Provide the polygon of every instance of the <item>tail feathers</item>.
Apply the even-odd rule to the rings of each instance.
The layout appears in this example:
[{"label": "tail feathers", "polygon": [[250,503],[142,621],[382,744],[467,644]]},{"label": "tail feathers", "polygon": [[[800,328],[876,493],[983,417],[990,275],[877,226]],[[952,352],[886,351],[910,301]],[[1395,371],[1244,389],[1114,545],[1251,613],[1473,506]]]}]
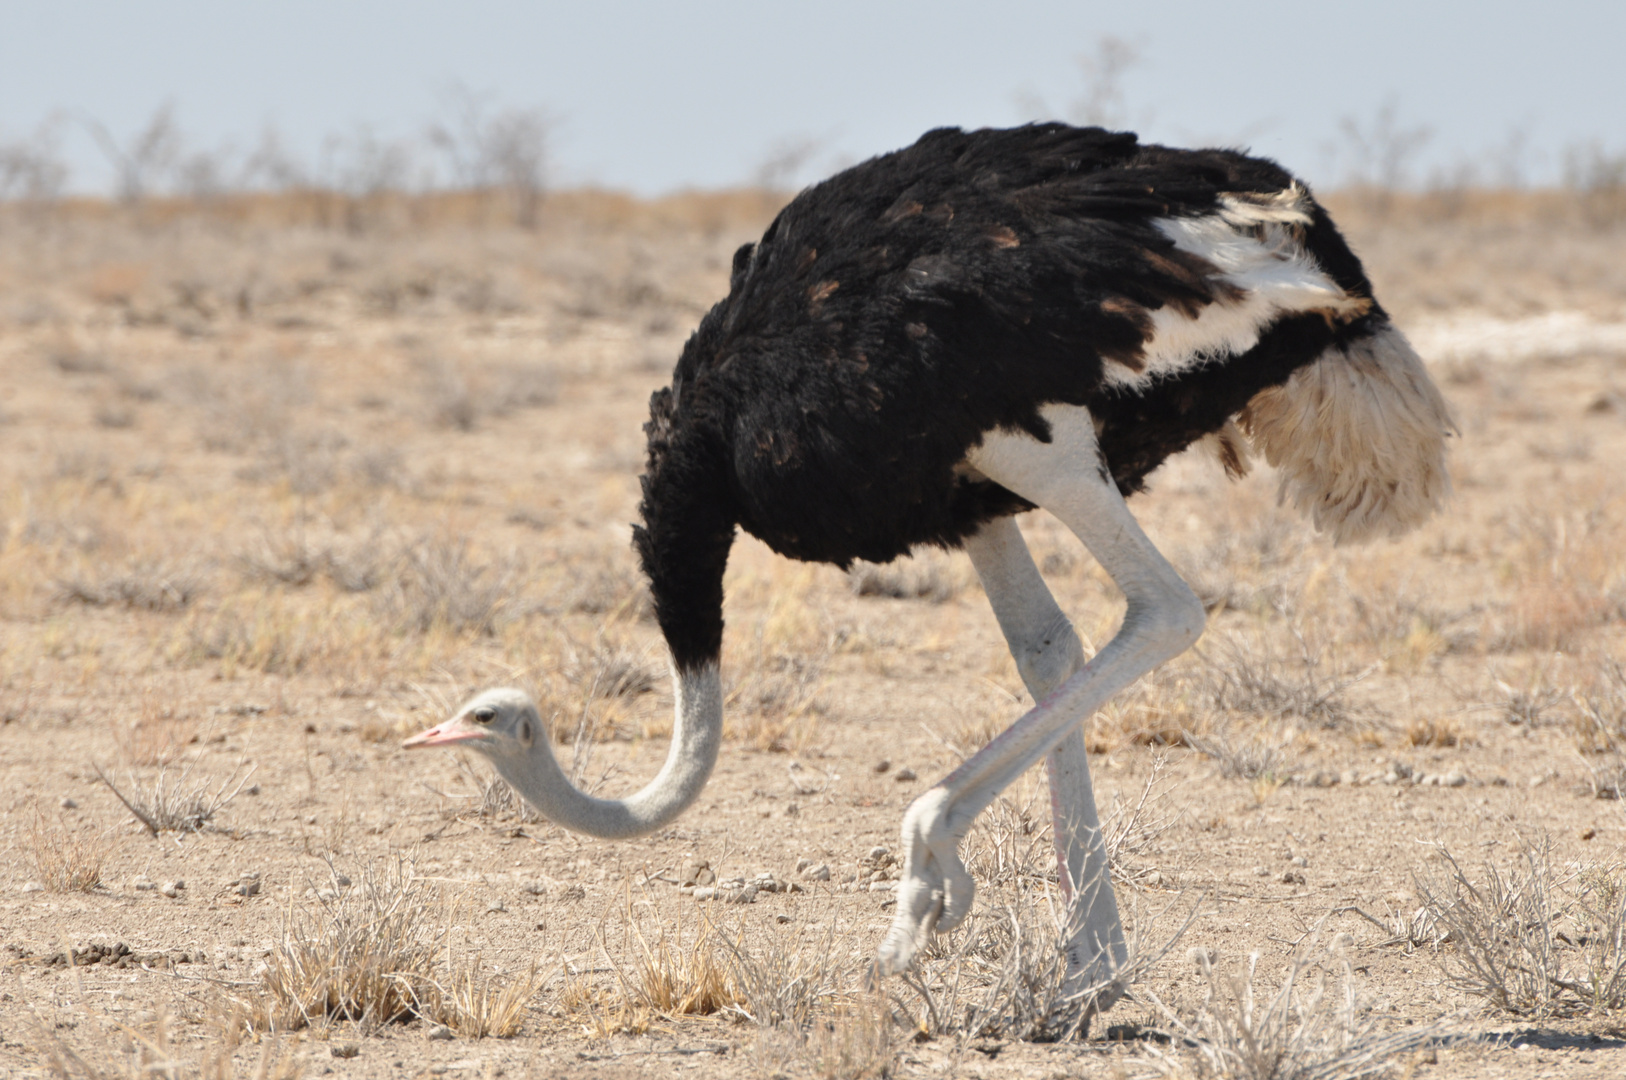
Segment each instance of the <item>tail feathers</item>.
[{"label": "tail feathers", "polygon": [[1318,530],[1330,533],[1338,544],[1401,535],[1425,521],[1451,494],[1444,440],[1456,431],[1449,409],[1415,351],[1397,328],[1386,322],[1374,333],[1331,348],[1280,386],[1256,394],[1238,418],[1254,446],[1281,475],[1279,498],[1309,515]]}]

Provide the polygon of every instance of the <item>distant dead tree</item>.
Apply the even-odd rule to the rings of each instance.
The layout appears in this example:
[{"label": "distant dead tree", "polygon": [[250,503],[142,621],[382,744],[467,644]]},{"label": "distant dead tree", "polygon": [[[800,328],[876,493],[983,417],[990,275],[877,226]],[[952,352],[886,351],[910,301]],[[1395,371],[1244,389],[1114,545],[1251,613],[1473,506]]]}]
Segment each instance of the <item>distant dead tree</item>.
[{"label": "distant dead tree", "polygon": [[31,134],[14,140],[0,141],[0,201],[21,200],[32,202],[48,202],[58,198],[68,182],[69,170],[60,153],[60,118],[52,117],[38,125]]},{"label": "distant dead tree", "polygon": [[1402,122],[1398,102],[1390,96],[1367,121],[1346,114],[1338,123],[1343,143],[1331,146],[1332,157],[1339,162],[1344,183],[1360,191],[1376,214],[1388,213],[1394,193],[1409,186],[1413,177],[1413,167],[1420,153],[1434,135],[1427,125],[1408,126]]},{"label": "distant dead tree", "polygon": [[773,145],[754,171],[753,180],[755,188],[763,191],[780,192],[789,190],[795,186],[796,178],[819,153],[823,149],[824,140],[812,137],[800,136],[778,141]]},{"label": "distant dead tree", "polygon": [[1072,103],[1068,116],[1077,123],[1115,129],[1127,126],[1129,119],[1123,80],[1125,73],[1142,62],[1142,52],[1133,44],[1113,35],[1103,35],[1097,41],[1092,51],[1076,58],[1084,83],[1083,93]]},{"label": "distant dead tree", "polygon": [[454,85],[445,94],[448,119],[430,126],[427,133],[430,142],[445,156],[454,184],[467,190],[504,192],[508,197],[516,224],[528,229],[536,226],[545,189],[546,149],[552,121],[545,111],[537,108],[509,108],[491,113],[487,97],[460,85]]},{"label": "distant dead tree", "polygon": [[117,195],[121,201],[134,204],[156,191],[170,175],[184,149],[184,139],[175,120],[173,101],[159,106],[144,128],[122,145],[99,120],[87,117],[83,123],[115,170]]},{"label": "distant dead tree", "polygon": [[269,123],[262,127],[258,144],[245,160],[238,179],[238,187],[247,190],[266,190],[283,193],[313,189],[315,183],[309,168],[287,144],[279,129],[274,125]]},{"label": "distant dead tree", "polygon": [[1116,129],[1127,127],[1130,121],[1127,95],[1124,86],[1124,75],[1143,61],[1141,47],[1113,35],[1102,35],[1089,51],[1075,57],[1083,85],[1081,93],[1063,109],[1058,109],[1043,97],[1033,92],[1021,92],[1016,97],[1017,107],[1026,119],[1038,121],[1051,120],[1063,117],[1077,124]]}]

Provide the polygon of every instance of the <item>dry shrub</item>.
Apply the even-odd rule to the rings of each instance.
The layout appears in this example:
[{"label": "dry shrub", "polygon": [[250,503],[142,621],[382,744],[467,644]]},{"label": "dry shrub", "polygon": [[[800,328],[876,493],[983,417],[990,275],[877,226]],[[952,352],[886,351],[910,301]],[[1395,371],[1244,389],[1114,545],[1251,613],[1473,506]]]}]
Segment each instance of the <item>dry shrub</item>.
[{"label": "dry shrub", "polygon": [[779,938],[769,939],[763,948],[751,950],[741,941],[728,943],[730,966],[738,996],[730,1011],[763,1028],[787,1028],[802,1032],[831,1010],[858,1005],[851,989],[859,983],[868,964],[845,955],[845,938],[837,933],[840,920],[829,910],[823,937],[808,943],[799,939],[793,945]]},{"label": "dry shrub", "polygon": [[1590,669],[1588,682],[1571,689],[1570,696],[1577,710],[1574,722],[1577,745],[1586,753],[1618,752],[1626,747],[1626,665],[1611,657],[1601,657]]},{"label": "dry shrub", "polygon": [[1487,863],[1480,881],[1474,882],[1447,848],[1441,847],[1438,870],[1419,875],[1417,887],[1425,908],[1443,929],[1449,946],[1438,953],[1439,962],[1450,984],[1485,1003],[1488,1009],[1505,1015],[1539,1017],[1588,1012],[1606,1014],[1626,1006],[1626,873],[1617,864],[1555,867],[1549,838],[1530,839],[1520,836],[1513,866],[1503,871]]},{"label": "dry shrub", "polygon": [[959,930],[934,940],[915,971],[902,979],[917,999],[911,1006],[899,1001],[910,1027],[929,1036],[952,1035],[967,1039],[1004,1038],[1035,1042],[1051,1042],[1086,1037],[1092,1018],[1142,981],[1176,945],[1197,916],[1198,903],[1182,896],[1153,912],[1132,911],[1125,924],[1132,927],[1126,964],[1102,982],[1083,986],[1068,980],[1063,945],[1069,927],[1082,917],[1075,905],[1058,903],[1052,891],[1020,888],[1006,892],[1003,902],[988,902]]},{"label": "dry shrub", "polygon": [[218,661],[229,677],[239,669],[286,675],[305,670],[321,661],[353,656],[359,650],[372,660],[378,651],[371,643],[371,630],[353,617],[353,609],[340,605],[314,612],[298,607],[286,597],[273,592],[268,595],[246,594],[231,598],[207,615],[200,614],[187,624],[184,639],[177,641],[172,652],[176,659]]},{"label": "dry shrub", "polygon": [[1406,744],[1415,747],[1447,748],[1468,745],[1474,740],[1460,715],[1446,714],[1438,716],[1414,717],[1408,722],[1404,736]]},{"label": "dry shrub", "polygon": [[21,829],[19,846],[26,865],[30,866],[36,880],[54,892],[92,892],[101,885],[103,867],[112,849],[112,842],[107,834],[89,830],[72,828],[64,819],[50,821],[36,805],[28,822]]},{"label": "dry shrub", "polygon": [[820,1080],[876,1080],[893,1075],[903,1045],[888,1001],[881,991],[869,991],[831,1009],[829,1013],[803,1028],[780,1027],[758,1032],[757,1056],[773,1075],[784,1075],[805,1069]]},{"label": "dry shrub", "polygon": [[547,820],[527,802],[501,777],[491,772],[482,775],[476,772],[464,755],[459,754],[455,758],[456,765],[463,779],[476,789],[478,802],[473,811],[481,817],[499,821],[513,819],[526,823],[537,823]]},{"label": "dry shrub", "polygon": [[1222,975],[1204,952],[1197,953],[1205,983],[1203,999],[1195,1009],[1181,1013],[1147,993],[1163,1017],[1170,1047],[1147,1046],[1152,1062],[1164,1076],[1224,1080],[1356,1080],[1389,1072],[1399,1055],[1410,1053],[1442,1038],[1443,1030],[1427,1024],[1385,1034],[1358,1005],[1349,963],[1341,962],[1343,992],[1328,994],[1324,969],[1315,970],[1314,986],[1304,988],[1307,973],[1321,967],[1296,956],[1276,991],[1255,992],[1258,951],[1250,956],[1245,976]]},{"label": "dry shrub", "polygon": [[56,586],[62,600],[94,606],[120,605],[131,609],[158,612],[174,612],[186,609],[200,594],[208,582],[205,574],[190,565],[158,559],[134,560],[122,569],[103,568],[95,578],[77,577],[59,579]]},{"label": "dry shrub", "polygon": [[567,643],[563,665],[563,675],[587,698],[617,699],[634,697],[653,692],[662,680],[662,674],[649,660],[650,646],[638,647],[627,642],[610,638],[602,629],[590,643]]},{"label": "dry shrub", "polygon": [[815,732],[817,719],[825,713],[821,696],[827,681],[822,657],[779,657],[763,668],[751,668],[740,680],[732,681],[725,698],[726,735],[758,750],[770,752],[797,752],[809,745]]},{"label": "dry shrub", "polygon": [[155,694],[150,691],[143,694],[138,716],[117,721],[113,724],[113,734],[121,759],[130,764],[143,766],[162,765],[174,760],[184,746],[196,743],[199,738],[199,723],[197,719],[179,714],[174,705],[161,704]]},{"label": "dry shrub", "polygon": [[[1588,631],[1621,613],[1626,575],[1618,542],[1623,524],[1623,503],[1617,495],[1594,493],[1589,500],[1582,492],[1567,492],[1569,503],[1563,506],[1522,508],[1501,523],[1510,541],[1508,576],[1519,584],[1491,645],[1506,650],[1574,651]],[[1588,508],[1573,509],[1577,501]]]},{"label": "dry shrub", "polygon": [[1240,733],[1234,730],[1236,725],[1230,722],[1219,725],[1207,735],[1186,734],[1186,744],[1219,763],[1222,777],[1252,781],[1285,779],[1288,756],[1286,752],[1293,738],[1292,730],[1274,738],[1264,738],[1263,727],[1256,726],[1252,732]]},{"label": "dry shrub", "polygon": [[1532,583],[1518,590],[1506,616],[1504,627],[1495,644],[1503,650],[1536,649],[1548,652],[1572,651],[1581,643],[1583,634],[1604,622],[1619,606],[1607,597],[1598,595],[1591,586],[1564,581]]},{"label": "dry shrub", "polygon": [[397,861],[382,868],[369,866],[358,883],[350,884],[330,868],[330,879],[311,902],[290,906],[262,978],[265,998],[245,1005],[253,1027],[286,1030],[350,1020],[367,1032],[387,1023],[419,1017],[442,1024],[467,1037],[516,1035],[543,980],[534,966],[522,976],[502,981],[486,970],[479,955],[458,957],[452,950],[453,912],[405,862]]},{"label": "dry shrub", "polygon": [[380,599],[381,612],[399,631],[422,634],[438,628],[493,636],[503,623],[520,613],[522,605],[516,598],[526,573],[516,556],[480,563],[471,557],[468,542],[440,537],[425,537],[405,548]]},{"label": "dry shrub", "polygon": [[848,572],[849,585],[856,596],[892,599],[921,600],[939,604],[955,599],[971,585],[973,572],[946,553],[932,549],[921,549],[910,556],[882,565],[860,561],[855,562]]},{"label": "dry shrub", "polygon": [[97,764],[92,766],[97,776],[155,838],[164,831],[183,832],[198,832],[234,800],[251,778],[256,768],[240,762],[225,779],[214,785],[206,778],[193,781],[192,774],[197,763],[196,758],[186,764],[175,777],[169,777],[167,763],[161,764],[151,782],[143,783],[131,772],[127,772],[124,788],[119,788]]},{"label": "dry shrub", "polygon": [[[239,1074],[233,1060],[241,1044],[242,1026],[236,1016],[223,1018],[219,1035],[204,1046],[189,1051],[171,1039],[167,1014],[161,1012],[150,1022],[134,1028],[120,1022],[118,1035],[97,1040],[94,1049],[72,1046],[60,1032],[76,1027],[76,1021],[48,1023],[35,1009],[33,1017],[37,1044],[45,1058],[46,1074],[56,1080],[233,1080]],[[257,1061],[247,1075],[254,1080],[298,1080],[304,1074],[305,1058],[276,1039],[263,1041]]]},{"label": "dry shrub", "polygon": [[1264,637],[1253,640],[1234,634],[1221,638],[1214,646],[1215,655],[1203,650],[1211,675],[1210,695],[1214,706],[1227,711],[1275,718],[1297,717],[1332,728],[1348,720],[1352,712],[1345,698],[1346,691],[1378,669],[1372,664],[1358,670],[1336,666],[1328,645],[1290,619],[1285,626],[1294,644],[1283,650]]},{"label": "dry shrub", "polygon": [[302,525],[284,537],[263,536],[255,545],[240,552],[236,561],[248,578],[296,587],[306,586],[323,577],[345,592],[369,592],[383,581],[391,559],[377,533],[352,546],[342,546],[335,539],[320,543],[312,541]]}]

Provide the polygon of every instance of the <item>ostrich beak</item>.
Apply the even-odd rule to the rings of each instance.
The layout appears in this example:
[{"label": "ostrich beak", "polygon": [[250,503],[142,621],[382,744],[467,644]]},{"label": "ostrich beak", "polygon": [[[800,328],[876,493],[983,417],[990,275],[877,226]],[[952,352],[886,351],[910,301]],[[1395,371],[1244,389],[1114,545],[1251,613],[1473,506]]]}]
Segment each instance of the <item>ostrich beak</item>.
[{"label": "ostrich beak", "polygon": [[403,749],[426,747],[446,746],[465,741],[485,739],[489,737],[488,731],[468,725],[460,716],[431,728],[407,739],[402,744]]}]

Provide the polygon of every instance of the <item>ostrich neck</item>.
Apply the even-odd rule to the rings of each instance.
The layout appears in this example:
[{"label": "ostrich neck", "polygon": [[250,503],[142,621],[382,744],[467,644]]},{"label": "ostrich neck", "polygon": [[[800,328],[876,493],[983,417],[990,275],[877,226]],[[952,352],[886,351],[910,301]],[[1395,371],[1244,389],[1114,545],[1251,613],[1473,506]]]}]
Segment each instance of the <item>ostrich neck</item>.
[{"label": "ostrich neck", "polygon": [[676,724],[664,766],[652,781],[627,799],[602,799],[587,794],[575,786],[560,768],[546,735],[536,740],[529,756],[493,761],[504,778],[550,820],[571,830],[606,839],[626,839],[651,833],[674,819],[698,797],[715,765],[721,740],[722,698],[718,665],[714,661],[690,670],[674,670]]}]

